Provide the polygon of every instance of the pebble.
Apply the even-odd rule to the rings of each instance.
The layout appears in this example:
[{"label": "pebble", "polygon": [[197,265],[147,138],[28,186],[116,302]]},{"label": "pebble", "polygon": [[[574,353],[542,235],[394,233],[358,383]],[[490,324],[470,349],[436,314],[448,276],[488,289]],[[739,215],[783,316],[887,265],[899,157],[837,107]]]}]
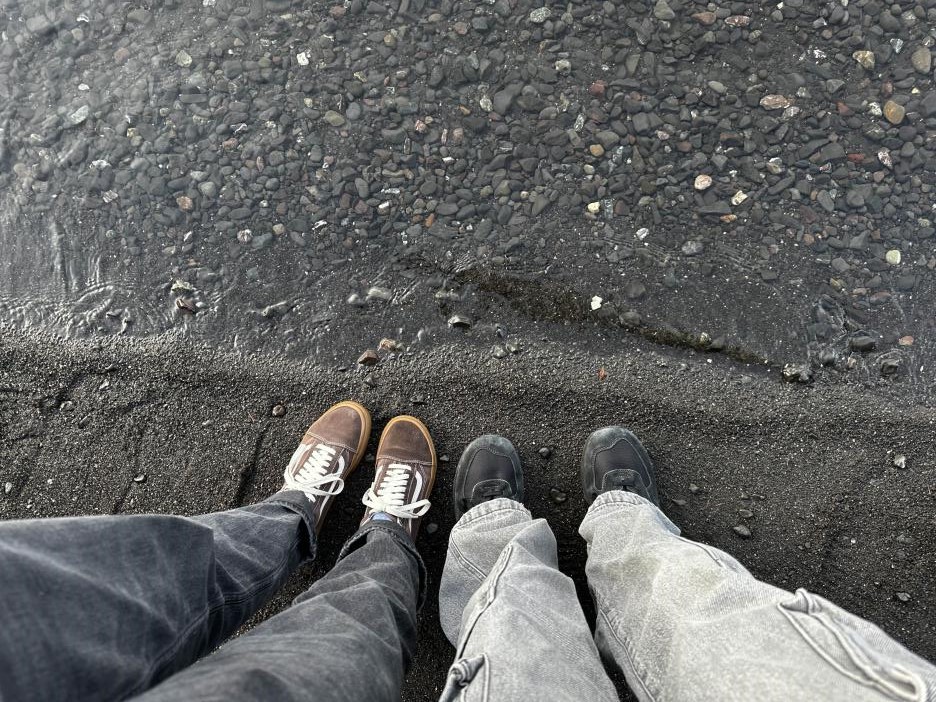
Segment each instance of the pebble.
[{"label": "pebble", "polygon": [[738,190],[733,196],[731,200],[732,205],[737,206],[741,204],[748,199],[748,195],[742,191]]},{"label": "pebble", "polygon": [[909,602],[911,598],[910,594],[906,592],[901,591],[895,593],[896,598],[900,601],[904,603]]},{"label": "pebble", "polygon": [[139,484],[145,482],[146,478],[146,474],[138,474],[134,476],[133,481],[134,482]]},{"label": "pebble", "polygon": [[872,51],[866,50],[858,50],[853,53],[852,56],[862,67],[868,70],[874,69],[875,65],[875,55]]},{"label": "pebble", "polygon": [[549,459],[552,455],[552,449],[547,446],[539,448],[538,452],[539,456],[544,459]]},{"label": "pebble", "polygon": [[601,308],[603,304],[603,298],[599,296],[592,296],[590,303],[590,307],[593,312]]},{"label": "pebble", "polygon": [[175,57],[175,61],[177,65],[184,68],[191,66],[193,60],[190,54],[183,49],[178,51]]},{"label": "pebble", "polygon": [[765,96],[760,100],[760,104],[764,109],[771,110],[775,110],[788,108],[791,104],[790,100],[782,95],[770,94]]},{"label": "pebble", "polygon": [[865,334],[859,334],[849,338],[849,348],[854,351],[862,352],[866,352],[874,350],[877,344],[877,340],[869,335]]},{"label": "pebble", "polygon": [[742,524],[740,524],[733,527],[733,531],[740,537],[744,539],[752,538],[752,532],[750,528]]},{"label": "pebble", "polygon": [[893,465],[899,469],[906,469],[906,456],[903,454],[897,454],[893,459]]},{"label": "pebble", "polygon": [[4,486],[4,494],[8,494],[12,491],[14,486],[11,482],[6,482]]},{"label": "pebble", "polygon": [[675,19],[676,15],[674,11],[670,6],[666,0],[657,0],[653,11],[654,17],[659,20],[668,21]]},{"label": "pebble", "polygon": [[691,256],[700,255],[704,250],[704,245],[701,241],[695,240],[688,240],[682,245],[681,250],[684,255]]},{"label": "pebble", "polygon": [[552,13],[551,9],[548,7],[540,7],[531,11],[529,15],[529,21],[534,24],[542,24],[551,17]]},{"label": "pebble", "polygon": [[885,259],[888,264],[895,266],[901,264],[901,251],[897,249],[892,249],[887,251],[885,255]]},{"label": "pebble", "polygon": [[567,500],[567,494],[555,487],[550,489],[549,493],[551,501],[555,504],[559,505],[565,503]]},{"label": "pebble", "polygon": [[494,345],[492,348],[492,357],[499,359],[503,359],[509,355],[507,350],[503,346],[499,345]]},{"label": "pebble", "polygon": [[597,201],[591,202],[587,205],[587,210],[590,214],[597,215],[601,210],[601,203]]},{"label": "pebble", "polygon": [[458,314],[450,316],[446,323],[451,327],[467,329],[473,324],[468,317]]},{"label": "pebble", "polygon": [[79,107],[68,115],[68,119],[71,124],[76,126],[81,124],[87,119],[90,114],[90,107],[86,104]]},{"label": "pebble", "polygon": [[783,365],[782,372],[783,379],[789,382],[808,383],[812,381],[812,371],[808,364],[799,364],[792,363]]},{"label": "pebble", "polygon": [[327,110],[321,119],[333,127],[340,127],[346,124],[346,118],[334,110]]},{"label": "pebble", "polygon": [[694,184],[694,188],[699,191],[703,191],[709,188],[712,184],[712,180],[711,176],[704,174],[699,174],[695,179]]},{"label": "pebble", "polygon": [[930,48],[925,46],[920,46],[911,53],[911,64],[917,72],[928,75],[932,68],[932,56]]},{"label": "pebble", "polygon": [[883,107],[883,114],[888,121],[895,125],[899,125],[905,119],[905,107],[892,100],[888,100]]},{"label": "pebble", "polygon": [[431,535],[437,532],[439,528],[438,524],[434,522],[430,522],[426,524],[425,530],[428,535]]},{"label": "pebble", "polygon": [[380,358],[376,351],[372,349],[366,349],[357,360],[358,365],[373,366],[379,362]]}]

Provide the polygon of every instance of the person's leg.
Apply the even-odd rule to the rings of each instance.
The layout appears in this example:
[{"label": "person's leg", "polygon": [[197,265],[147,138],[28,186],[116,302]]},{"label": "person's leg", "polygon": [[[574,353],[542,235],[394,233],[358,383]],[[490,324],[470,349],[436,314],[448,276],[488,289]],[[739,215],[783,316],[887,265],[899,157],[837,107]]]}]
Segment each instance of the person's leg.
[{"label": "person's leg", "polygon": [[619,428],[590,439],[582,466],[587,497],[595,498],[579,530],[588,545],[587,574],[598,612],[596,640],[601,653],[621,669],[640,700],[843,700],[936,700],[936,669],[889,638],[879,628],[806,591],[793,594],[756,580],[743,566],[723,551],[684,539],[651,498],[652,465],[635,436]]},{"label": "person's leg", "polygon": [[572,581],[557,570],[556,540],[544,519],[533,519],[522,503],[522,484],[519,459],[506,438],[486,436],[467,447],[455,477],[456,512],[468,508],[451,532],[446,562],[440,586],[439,605],[442,628],[456,651],[441,700],[453,700],[465,693],[465,699],[541,700],[617,700],[616,693],[602,666]]},{"label": "person's leg", "polygon": [[0,523],[0,591],[3,603],[0,621],[0,699],[24,701],[121,699],[144,690],[218,645],[271,597],[300,562],[313,556],[315,546],[306,499],[299,493],[281,493],[265,503],[195,518],[156,515],[28,520]]},{"label": "person's leg", "polygon": [[121,699],[145,690],[217,646],[272,597],[296,566],[314,556],[316,531],[332,499],[363,454],[371,422],[366,409],[348,401],[331,408],[310,427],[285,471],[286,489],[265,502],[220,513],[188,518],[165,515],[116,516],[0,522],[0,591],[3,601],[0,621],[0,700]]},{"label": "person's leg", "polygon": [[291,607],[219,649],[216,653],[165,681],[138,699],[148,700],[307,700],[326,701],[365,700],[372,702],[398,700],[402,681],[415,649],[417,611],[425,596],[426,572],[413,542],[426,509],[436,470],[435,450],[424,424],[411,417],[397,417],[386,426],[377,451],[375,481],[363,500],[368,507],[361,528],[344,547],[335,567],[295,601]]}]

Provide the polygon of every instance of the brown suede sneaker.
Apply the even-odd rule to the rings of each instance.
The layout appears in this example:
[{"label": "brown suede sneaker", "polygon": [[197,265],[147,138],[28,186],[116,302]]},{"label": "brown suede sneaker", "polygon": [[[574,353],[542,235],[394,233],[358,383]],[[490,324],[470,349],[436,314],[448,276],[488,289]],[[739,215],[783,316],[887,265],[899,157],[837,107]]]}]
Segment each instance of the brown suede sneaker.
[{"label": "brown suede sneaker", "polygon": [[352,401],[344,401],[331,407],[309,427],[284,472],[284,490],[298,490],[303,492],[312,504],[312,508],[316,521],[316,534],[320,531],[325,516],[335,496],[342,491],[345,480],[360,463],[370,436],[371,420],[369,412],[361,405]]},{"label": "brown suede sneaker", "polygon": [[428,430],[421,421],[413,417],[404,415],[393,418],[386,426],[381,437],[376,456],[376,473],[374,482],[362,499],[367,509],[361,525],[368,522],[378,513],[383,513],[406,529],[411,538],[415,541],[422,517],[430,507],[429,497],[434,484],[437,466],[435,449]]}]

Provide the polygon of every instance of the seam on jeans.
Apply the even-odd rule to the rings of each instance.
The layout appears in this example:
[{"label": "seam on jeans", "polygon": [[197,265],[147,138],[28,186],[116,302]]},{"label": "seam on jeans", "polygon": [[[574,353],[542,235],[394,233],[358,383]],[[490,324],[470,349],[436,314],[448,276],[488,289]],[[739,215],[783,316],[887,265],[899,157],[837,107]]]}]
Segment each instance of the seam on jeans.
[{"label": "seam on jeans", "polygon": [[[511,504],[483,510],[478,513],[469,515],[472,510],[467,511],[455,526],[456,530],[463,529],[467,524],[472,524],[479,520],[504,512],[517,512],[531,516],[528,510],[520,503],[512,500],[508,500]],[[508,498],[498,498],[502,500]]]},{"label": "seam on jeans", "polygon": [[[230,599],[223,599],[213,605],[209,604],[203,613],[194,620],[155,658],[153,663],[148,668],[144,680],[128,693],[127,697],[135,696],[152,687],[151,681],[157,671],[170,659],[174,656],[190,636],[194,630],[200,626],[214,613],[226,606],[240,604],[250,599],[263,590],[268,588],[276,578],[276,574],[285,566],[289,559],[288,555],[277,564],[272,574],[246,593]],[[299,539],[298,536],[286,553],[291,551],[298,545]]]},{"label": "seam on jeans", "polygon": [[834,636],[852,663],[864,675],[859,675],[847,669],[834,659],[796,619],[783,602],[778,602],[776,606],[807,644],[828,664],[839,673],[856,683],[903,702],[914,702],[926,700],[926,684],[918,676],[899,665],[895,664],[890,670],[904,678],[906,682],[922,693],[921,695],[906,694],[892,685],[868,663],[860,660],[859,648],[835,622],[823,612],[807,591],[802,590],[808,611],[802,613]]},{"label": "seam on jeans", "polygon": [[486,576],[482,570],[476,566],[463,554],[454,540],[450,539],[449,548],[457,560],[471,572],[469,574],[474,576],[479,582],[483,582]]},{"label": "seam on jeans", "polygon": [[701,550],[706,554],[721,568],[727,568],[727,565],[723,559],[719,558],[716,552],[712,548],[705,544],[688,539],[679,535],[675,535],[677,539],[688,545],[693,546]]},{"label": "seam on jeans", "polygon": [[482,615],[492,604],[496,595],[497,585],[507,566],[513,549],[512,544],[508,544],[504,549],[499,560],[493,567],[489,576],[491,580],[489,585],[484,591],[484,604],[477,608],[467,626],[463,629],[460,642],[456,652],[456,658],[463,658],[465,649],[472,633],[478,621]]},{"label": "seam on jeans", "polygon": [[[606,613],[604,607],[600,604],[596,597],[596,607],[598,614],[605,622],[607,630],[623,652],[627,665],[628,671],[624,671],[627,678],[626,672],[631,672],[633,680],[639,683],[640,688],[648,699],[652,702],[657,698],[649,688],[642,675],[638,670],[635,659],[631,653],[630,649],[618,635],[615,628]],[[628,684],[633,684],[629,678]]]}]

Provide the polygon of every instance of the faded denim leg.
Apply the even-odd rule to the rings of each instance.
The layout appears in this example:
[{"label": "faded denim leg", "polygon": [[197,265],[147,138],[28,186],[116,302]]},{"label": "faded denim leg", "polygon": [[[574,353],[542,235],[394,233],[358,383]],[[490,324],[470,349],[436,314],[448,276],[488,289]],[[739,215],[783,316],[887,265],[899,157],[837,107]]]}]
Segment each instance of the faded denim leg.
[{"label": "faded denim leg", "polygon": [[345,702],[352,699],[373,702],[396,702],[416,646],[416,613],[425,596],[426,572],[420,557],[407,533],[394,522],[371,521],[359,530],[344,546],[335,567],[295,600],[291,607],[223,646],[216,652],[136,699],[152,702],[159,700],[287,701]]},{"label": "faded denim leg", "polygon": [[586,570],[598,612],[596,642],[603,655],[621,669],[639,699],[649,701],[710,701],[754,700],[788,702],[799,700],[845,702],[900,700],[906,702],[936,700],[936,668],[904,648],[874,625],[803,589],[793,594],[756,580],[740,563],[723,551],[685,539],[656,506],[639,496],[621,490],[600,494],[589,510],[579,530],[590,550]]},{"label": "faded denim leg", "polygon": [[0,521],[0,699],[20,702],[66,700],[119,700],[140,693],[214,649],[272,597],[300,563],[315,556],[314,524],[306,498],[299,492],[282,492],[259,504],[192,518],[167,515],[108,516]]},{"label": "faded denim leg", "polygon": [[604,670],[576,594],[574,583],[557,569],[556,539],[544,519],[532,519],[529,511],[518,502],[501,498],[476,506],[463,515],[450,534],[447,558],[440,586],[440,619],[445,634],[456,648],[454,663],[450,670],[441,700],[548,700],[552,702],[617,701],[617,695]]}]

